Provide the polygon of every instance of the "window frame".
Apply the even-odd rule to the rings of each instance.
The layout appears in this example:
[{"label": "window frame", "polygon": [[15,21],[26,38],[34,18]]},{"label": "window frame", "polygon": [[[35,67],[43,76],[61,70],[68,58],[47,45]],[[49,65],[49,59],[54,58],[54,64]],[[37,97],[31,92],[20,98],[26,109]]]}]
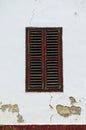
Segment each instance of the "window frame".
[{"label": "window frame", "polygon": [[[63,92],[63,56],[62,41],[62,27],[26,27],[26,31],[25,29],[26,33],[26,49],[25,47],[26,51],[26,64],[25,77],[26,75],[25,80],[25,91],[28,92]],[[30,61],[28,54],[28,50],[29,50],[28,46],[30,43],[29,44],[29,39],[30,35],[29,37],[28,32],[29,31],[32,29],[43,29],[41,30],[45,29],[45,31],[48,29],[54,30],[58,30],[59,38],[58,37],[59,46],[58,44],[59,48],[58,50],[59,56],[59,73],[60,81],[59,79],[60,84],[60,88],[59,88],[54,89],[56,88],[49,89],[44,89],[46,88],[41,89],[43,88],[39,89],[28,89],[28,76],[30,79],[30,75],[28,73],[28,59]],[[46,36],[43,36],[47,34],[42,34],[42,37],[46,38],[44,37]],[[42,54],[42,60],[43,62],[43,58],[44,56],[42,52]],[[45,72],[46,70],[46,63],[45,65]],[[42,45],[43,47],[43,42]]]}]

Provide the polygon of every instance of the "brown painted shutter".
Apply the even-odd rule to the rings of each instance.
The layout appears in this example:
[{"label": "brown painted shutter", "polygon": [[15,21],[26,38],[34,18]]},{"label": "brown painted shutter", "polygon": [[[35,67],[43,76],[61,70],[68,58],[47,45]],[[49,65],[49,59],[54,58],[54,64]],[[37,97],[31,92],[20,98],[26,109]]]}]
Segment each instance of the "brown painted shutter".
[{"label": "brown painted shutter", "polygon": [[26,31],[26,91],[62,91],[63,89],[62,71],[62,36],[62,29],[60,28],[27,28]]},{"label": "brown painted shutter", "polygon": [[26,83],[27,87],[27,90],[30,91],[41,90],[42,88],[42,30],[40,29],[28,29],[27,32],[27,49],[28,47],[27,52],[27,73],[26,71],[27,75],[27,85]]},{"label": "brown painted shutter", "polygon": [[62,88],[62,57],[61,52],[62,54],[61,39],[61,31],[63,30],[59,29],[53,28],[55,29],[46,29],[46,43],[45,41],[46,47],[46,70],[45,74],[46,72],[46,77],[45,88],[51,90],[61,90]]}]

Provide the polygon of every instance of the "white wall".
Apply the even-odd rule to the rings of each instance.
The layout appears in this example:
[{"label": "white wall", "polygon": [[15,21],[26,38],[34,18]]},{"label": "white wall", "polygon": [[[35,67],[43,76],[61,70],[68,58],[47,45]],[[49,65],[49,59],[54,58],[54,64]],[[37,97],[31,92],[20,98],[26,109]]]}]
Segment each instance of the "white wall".
[{"label": "white wall", "polygon": [[[86,1],[84,0],[28,0],[0,0],[0,99],[4,103],[11,103],[13,104],[18,103],[20,107],[20,110],[25,119],[25,123],[49,123],[47,124],[54,123],[85,123],[86,119],[83,117],[86,113],[83,111],[81,116],[78,117],[78,121],[74,122],[76,117],[70,117],[69,119],[65,119],[55,114],[55,111],[51,111],[49,107],[49,103],[51,103],[51,96],[53,96],[52,100],[52,104],[55,108],[55,105],[62,102],[65,106],[69,104],[68,96],[76,96],[77,100],[82,99],[85,103],[86,93],[86,56]],[[64,75],[64,93],[57,93],[59,92],[53,93],[25,93],[25,28],[30,26],[41,26],[45,27],[49,26],[58,27],[60,26],[63,27],[63,55]],[[8,114],[8,118],[4,113],[1,119],[1,123],[6,124],[6,123],[11,124],[16,123],[15,119],[10,119]],[[49,120],[53,112],[54,115],[52,121]],[[85,111],[85,106],[83,102],[82,107]]]}]

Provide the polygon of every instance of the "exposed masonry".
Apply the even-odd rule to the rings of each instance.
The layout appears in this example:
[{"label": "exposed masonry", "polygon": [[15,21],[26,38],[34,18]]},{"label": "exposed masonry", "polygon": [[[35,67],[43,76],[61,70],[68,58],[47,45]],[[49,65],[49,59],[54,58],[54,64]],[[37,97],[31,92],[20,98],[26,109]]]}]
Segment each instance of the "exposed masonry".
[{"label": "exposed masonry", "polygon": [[17,122],[19,123],[23,123],[24,121],[23,117],[19,112],[19,106],[17,104],[11,105],[13,104],[5,104],[0,106],[2,107],[0,108],[2,112],[6,112],[4,111],[8,110],[8,112],[17,113]]},{"label": "exposed masonry", "polygon": [[[52,103],[53,95],[52,97],[51,95],[49,104],[50,110],[53,110],[53,108],[56,112],[57,110],[57,112],[60,116],[67,117],[71,116],[72,115],[80,115],[81,113],[81,108],[82,107],[78,106],[73,105],[76,103],[77,105],[77,102],[75,98],[71,96],[69,97],[70,105],[71,106],[65,106],[61,104],[57,104],[56,107],[56,109],[54,109],[53,105],[52,107]],[[0,110],[3,112],[7,111],[13,113],[17,113],[17,117],[16,115],[17,119],[18,124],[19,123],[23,123],[24,121],[23,117],[19,112],[19,108],[18,104],[13,104],[15,105],[9,104],[1,104]],[[53,112],[50,117],[50,120],[51,122],[54,115]]]},{"label": "exposed masonry", "polygon": [[77,103],[76,99],[73,97],[71,96],[69,97],[71,105],[74,105],[74,103]]},{"label": "exposed masonry", "polygon": [[71,115],[80,115],[81,113],[81,107],[73,105],[78,102],[76,100],[75,98],[71,96],[70,98],[69,96],[70,102],[72,106],[68,107],[70,106],[66,106],[59,104],[61,105],[56,105],[56,109],[58,114],[64,117],[67,117]]},{"label": "exposed masonry", "polygon": [[81,108],[79,107],[73,106],[69,107],[69,106],[58,105],[57,104],[56,109],[58,113],[59,114],[64,117],[67,117],[71,115],[80,115],[81,113]]},{"label": "exposed masonry", "polygon": [[[73,104],[77,103],[76,99],[75,98],[71,96],[70,98],[69,96],[69,99],[71,106],[66,106],[59,104],[56,105],[56,110],[58,114],[64,117],[68,117],[72,115],[80,115],[81,113],[81,107],[80,106],[76,106]],[[54,108],[50,103],[49,106],[51,110],[54,109]],[[53,113],[50,117],[50,121],[52,121]]]}]

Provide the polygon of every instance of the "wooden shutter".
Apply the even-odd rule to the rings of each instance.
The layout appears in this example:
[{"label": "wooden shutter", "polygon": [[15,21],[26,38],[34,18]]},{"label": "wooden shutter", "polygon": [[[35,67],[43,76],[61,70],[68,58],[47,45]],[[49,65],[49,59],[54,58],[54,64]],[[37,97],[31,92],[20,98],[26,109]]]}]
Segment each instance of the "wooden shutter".
[{"label": "wooden shutter", "polygon": [[63,91],[63,82],[62,65],[62,28],[26,28],[26,91]]},{"label": "wooden shutter", "polygon": [[46,45],[46,80],[45,84],[46,83],[45,87],[48,89],[55,90],[60,90],[62,87],[62,73],[61,71],[62,67],[61,63],[62,65],[61,60],[62,60],[61,57],[61,52],[62,54],[61,47],[61,29],[46,29],[46,43],[45,41]]}]

